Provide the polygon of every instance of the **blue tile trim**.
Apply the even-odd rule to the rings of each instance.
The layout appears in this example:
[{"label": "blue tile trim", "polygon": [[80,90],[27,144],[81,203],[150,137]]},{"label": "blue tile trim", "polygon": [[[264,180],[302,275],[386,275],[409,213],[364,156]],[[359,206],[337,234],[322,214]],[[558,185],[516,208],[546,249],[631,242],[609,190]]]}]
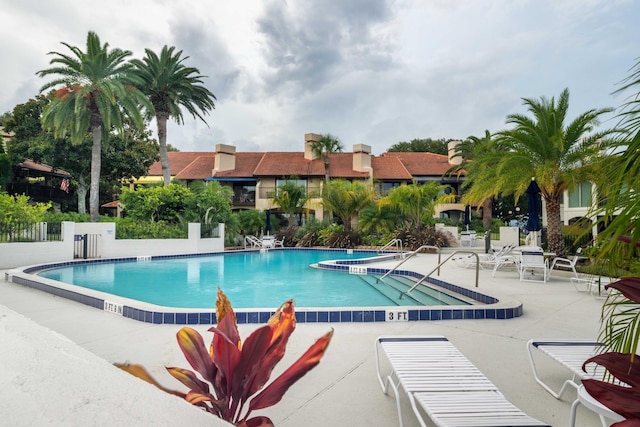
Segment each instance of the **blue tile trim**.
[{"label": "blue tile trim", "polygon": [[[482,307],[456,308],[445,308],[438,306],[407,310],[409,321],[421,321],[459,319],[511,319],[523,315],[523,306],[520,304],[513,307],[499,308]],[[168,311],[154,312],[124,305],[122,315],[127,318],[149,323],[189,325],[198,324],[216,324],[217,320],[214,312],[183,312],[178,309],[165,308]],[[310,310],[296,312],[296,321],[300,323],[374,322],[386,322],[386,311],[374,308],[360,308],[355,310],[334,309]],[[46,292],[103,310],[105,300],[40,282],[35,274],[33,279],[14,276],[10,278],[12,282]],[[482,304],[495,304],[499,300],[473,289],[468,289],[431,277],[426,279],[433,287],[440,287],[465,296]],[[83,260],[45,264],[28,268],[23,272],[32,274],[41,270],[69,265],[129,261],[138,261],[134,256],[129,258]],[[272,316],[273,312],[243,310],[236,312],[237,324],[256,323],[265,323]],[[335,262],[321,262],[318,267],[348,272],[350,265],[363,265],[373,261],[369,260],[340,260]],[[421,273],[405,270],[396,270],[393,274],[418,278],[422,278]],[[238,255],[249,250],[228,252],[216,252],[196,255],[201,256],[222,255],[229,256]],[[385,274],[389,269],[366,267],[367,274]],[[173,255],[169,256],[152,256],[152,259],[164,259],[194,257],[194,255]],[[398,257],[397,252],[381,256],[391,259]],[[286,250],[319,250],[308,248],[286,248]],[[321,251],[344,252],[338,249],[323,249]],[[378,253],[370,250],[365,252]]]}]

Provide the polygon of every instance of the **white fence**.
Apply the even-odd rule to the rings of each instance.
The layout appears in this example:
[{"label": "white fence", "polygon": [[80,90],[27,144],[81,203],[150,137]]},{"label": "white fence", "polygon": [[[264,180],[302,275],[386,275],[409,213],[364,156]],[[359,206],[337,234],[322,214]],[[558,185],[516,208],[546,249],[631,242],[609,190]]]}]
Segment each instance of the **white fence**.
[{"label": "white fence", "polygon": [[76,235],[99,235],[96,251],[97,256],[108,258],[162,255],[196,254],[201,253],[224,251],[224,224],[219,224],[219,237],[211,238],[200,238],[200,223],[189,223],[188,228],[188,239],[116,239],[116,223],[85,223],[63,222],[62,229],[62,240],[50,242],[26,242],[0,243],[0,269],[53,262],[70,261],[74,259]]}]

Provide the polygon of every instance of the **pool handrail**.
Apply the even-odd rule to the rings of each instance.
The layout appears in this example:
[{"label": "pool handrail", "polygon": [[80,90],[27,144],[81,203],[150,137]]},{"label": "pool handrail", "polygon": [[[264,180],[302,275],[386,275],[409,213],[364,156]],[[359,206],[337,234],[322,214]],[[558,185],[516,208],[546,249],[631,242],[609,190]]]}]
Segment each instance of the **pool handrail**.
[{"label": "pool handrail", "polygon": [[402,253],[403,251],[403,243],[401,239],[394,238],[377,251],[377,253],[380,253],[385,251],[394,246],[395,246],[396,250]]},{"label": "pool handrail", "polygon": [[435,249],[438,254],[438,270],[440,263],[441,255],[441,251],[439,247],[435,246],[427,245],[423,245],[414,251],[409,253],[408,255],[381,277],[376,281],[381,281],[395,271],[398,267],[421,251],[425,249]]}]

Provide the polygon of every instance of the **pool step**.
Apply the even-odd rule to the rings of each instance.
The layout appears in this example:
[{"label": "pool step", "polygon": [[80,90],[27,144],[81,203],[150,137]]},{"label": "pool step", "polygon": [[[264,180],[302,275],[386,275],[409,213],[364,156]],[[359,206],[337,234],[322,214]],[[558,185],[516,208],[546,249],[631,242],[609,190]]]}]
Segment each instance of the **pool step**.
[{"label": "pool step", "polygon": [[390,305],[401,306],[421,306],[425,305],[413,296],[414,295],[400,297],[401,293],[409,289],[411,285],[397,280],[395,278],[387,277],[384,282],[378,281],[381,276],[371,275],[364,276],[360,276],[360,279],[367,283],[367,284],[386,297],[390,301]]},{"label": "pool step", "polygon": [[414,286],[416,282],[409,278],[402,276],[394,275],[385,277],[384,284],[378,280],[381,276],[370,275],[362,277],[368,277],[367,283],[383,294],[392,301],[394,305],[404,306],[427,305],[425,306],[442,305],[466,305],[469,303],[455,297],[445,290],[440,290],[436,287],[432,287],[427,283],[416,288],[409,293],[405,293]]}]

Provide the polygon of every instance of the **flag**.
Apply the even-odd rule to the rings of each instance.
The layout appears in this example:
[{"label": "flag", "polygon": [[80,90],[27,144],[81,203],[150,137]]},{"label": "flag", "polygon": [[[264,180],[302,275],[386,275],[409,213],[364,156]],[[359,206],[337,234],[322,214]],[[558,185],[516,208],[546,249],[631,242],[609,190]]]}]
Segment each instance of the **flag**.
[{"label": "flag", "polygon": [[69,191],[69,186],[70,182],[69,178],[63,178],[62,183],[61,181],[60,188],[61,190],[66,192],[67,194]]}]

